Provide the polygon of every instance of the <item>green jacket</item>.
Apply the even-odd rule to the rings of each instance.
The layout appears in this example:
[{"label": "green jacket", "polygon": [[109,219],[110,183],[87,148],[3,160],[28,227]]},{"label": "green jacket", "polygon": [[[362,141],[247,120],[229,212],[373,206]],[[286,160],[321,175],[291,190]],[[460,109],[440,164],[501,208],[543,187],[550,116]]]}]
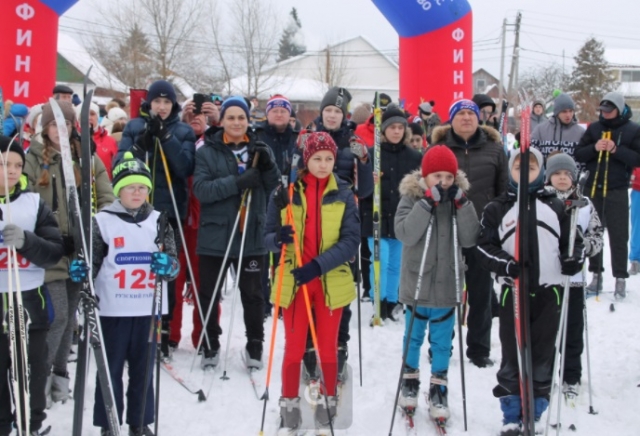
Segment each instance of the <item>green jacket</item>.
[{"label": "green jacket", "polygon": [[[73,234],[70,227],[68,207],[60,154],[56,153],[50,157],[49,171],[50,177],[50,182],[48,186],[41,186],[37,184],[42,172],[44,144],[33,140],[26,156],[24,172],[28,177],[30,190],[39,194],[52,211],[58,223],[65,245],[65,256],[54,266],[46,270],[45,284],[56,280],[64,280],[68,278],[69,257],[75,250],[70,249]],[[95,180],[95,192],[98,211],[112,203],[115,199],[110,181],[103,163],[100,159],[93,157],[93,172]],[[73,165],[78,165],[75,161]]]},{"label": "green jacket", "polygon": [[[353,194],[348,183],[332,174],[324,191],[321,209],[322,236],[318,255],[314,260],[319,264],[322,274],[320,278],[325,296],[325,302],[328,308],[335,309],[346,306],[356,298],[354,279],[348,262],[356,256],[360,241],[360,223],[358,211]],[[292,302],[298,289],[291,271],[296,267],[294,245],[290,244],[286,248],[280,304],[283,308],[287,308]],[[301,179],[295,185],[292,203],[294,226],[297,233],[301,252],[304,248],[303,246],[307,209],[306,198],[304,194],[305,184]],[[276,237],[280,230],[280,224],[286,222],[287,209],[279,211],[272,200],[268,207],[265,242],[270,250],[276,252],[280,250]],[[280,267],[276,267],[274,286],[272,288],[271,300],[275,302]]]}]

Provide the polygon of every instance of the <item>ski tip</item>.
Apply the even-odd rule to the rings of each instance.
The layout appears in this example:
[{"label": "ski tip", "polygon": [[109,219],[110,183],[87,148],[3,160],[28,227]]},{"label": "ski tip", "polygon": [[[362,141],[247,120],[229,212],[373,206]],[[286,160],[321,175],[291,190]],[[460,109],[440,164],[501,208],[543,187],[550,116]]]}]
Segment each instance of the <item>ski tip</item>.
[{"label": "ski tip", "polygon": [[207,400],[206,396],[202,390],[201,388],[197,393],[196,393],[198,397],[198,402],[204,402]]}]

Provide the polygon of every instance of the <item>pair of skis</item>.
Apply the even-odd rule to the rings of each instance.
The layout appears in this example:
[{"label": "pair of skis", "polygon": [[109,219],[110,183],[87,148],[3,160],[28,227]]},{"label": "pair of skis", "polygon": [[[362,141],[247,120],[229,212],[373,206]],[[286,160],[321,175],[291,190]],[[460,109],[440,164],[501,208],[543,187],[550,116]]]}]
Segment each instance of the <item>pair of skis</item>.
[{"label": "pair of skis", "polygon": [[372,326],[382,326],[380,303],[381,305],[380,297],[381,293],[380,282],[380,250],[381,228],[381,164],[380,160],[381,152],[381,123],[382,111],[380,106],[379,95],[377,91],[375,94],[374,119],[374,174],[376,177],[374,186],[373,207],[373,255],[374,281],[373,285],[374,291],[374,316],[372,322]]}]

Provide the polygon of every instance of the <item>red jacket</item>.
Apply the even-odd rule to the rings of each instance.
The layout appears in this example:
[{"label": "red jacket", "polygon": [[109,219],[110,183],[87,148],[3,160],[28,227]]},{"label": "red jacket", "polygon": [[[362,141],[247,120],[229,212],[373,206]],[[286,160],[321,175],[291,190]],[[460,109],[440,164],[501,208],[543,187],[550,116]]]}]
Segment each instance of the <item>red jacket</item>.
[{"label": "red jacket", "polygon": [[354,133],[363,140],[368,147],[372,147],[374,145],[375,137],[375,128],[373,120],[373,115],[371,115],[366,122],[357,126]]},{"label": "red jacket", "polygon": [[96,153],[103,162],[110,180],[112,179],[112,163],[114,158],[118,151],[118,145],[115,139],[111,137],[103,127],[99,127],[95,130],[93,138],[96,145]]},{"label": "red jacket", "polygon": [[[306,185],[305,190],[305,197],[307,206],[304,233],[302,259],[304,264],[311,262],[314,258],[318,256],[322,237],[321,222],[322,218],[320,213],[322,204],[323,197],[329,178],[319,179],[309,173],[303,179]],[[321,284],[318,277],[307,284],[309,291],[317,290],[321,293],[323,292]]]}]

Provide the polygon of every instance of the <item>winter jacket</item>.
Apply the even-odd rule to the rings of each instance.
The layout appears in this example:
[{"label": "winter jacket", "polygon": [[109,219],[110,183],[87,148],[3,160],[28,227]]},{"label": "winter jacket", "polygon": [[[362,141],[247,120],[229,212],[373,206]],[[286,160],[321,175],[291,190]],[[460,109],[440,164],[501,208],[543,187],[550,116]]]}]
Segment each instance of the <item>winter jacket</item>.
[{"label": "winter jacket", "polygon": [[[529,227],[527,233],[528,247],[529,282],[526,289],[532,292],[543,287],[557,286],[564,282],[564,277],[561,272],[560,258],[568,256],[571,221],[570,214],[566,213],[563,202],[557,198],[555,193],[543,189],[529,195]],[[507,276],[509,262],[515,260],[516,231],[519,215],[516,189],[510,188],[509,190],[490,202],[484,210],[481,221],[481,231],[478,240],[478,249],[481,255],[481,261],[486,269],[490,270],[499,283],[509,285],[513,282]],[[577,232],[574,248],[574,257],[583,259],[584,244],[581,232]]]},{"label": "winter jacket", "polygon": [[[196,251],[198,255],[224,256],[241,203],[242,192],[237,189],[236,178],[238,174],[238,164],[235,156],[223,139],[223,129],[212,127],[205,134],[205,144],[198,149],[196,156],[196,166],[193,179],[193,193],[200,202],[201,206],[200,224]],[[251,201],[246,225],[247,233],[244,251],[244,256],[254,256],[267,254],[267,250],[264,244],[264,230],[268,196],[280,184],[280,172],[275,164],[270,170],[261,172],[262,187],[252,190]],[[230,252],[230,258],[238,258],[240,251],[241,232],[239,228],[234,234]],[[249,141],[247,145],[250,151],[250,162],[253,158],[251,148],[255,145],[256,137],[252,132],[248,132]]]},{"label": "winter jacket", "polygon": [[[394,228],[394,217],[401,198],[399,187],[404,177],[421,167],[422,154],[403,143],[393,144],[384,141],[380,146],[380,162],[382,175],[380,179],[381,189],[381,238],[396,238]],[[373,237],[373,195],[362,200],[361,204],[362,222],[362,237]]]},{"label": "winter jacket", "polygon": [[293,154],[296,149],[296,144],[298,136],[298,132],[294,131],[288,124],[286,128],[283,132],[279,132],[266,122],[255,127],[255,132],[257,136],[257,140],[265,143],[272,149],[277,166],[282,176],[286,176],[288,178],[291,172],[291,159]]},{"label": "winter jacket", "polygon": [[489,202],[502,193],[506,191],[508,180],[508,160],[500,141],[499,133],[493,128],[486,126],[480,127],[472,137],[466,142],[460,137],[454,133],[451,125],[439,126],[434,130],[431,144],[445,144],[452,149],[457,159],[459,167],[465,174],[470,184],[470,188],[468,196],[474,205],[478,216],[481,216],[484,208]]},{"label": "winter jacket", "polygon": [[[413,305],[425,245],[428,226],[432,216],[434,216],[418,301],[418,305],[437,308],[452,307],[457,304],[454,247],[452,240],[453,231],[452,220],[452,204],[447,199],[429,211],[422,200],[427,188],[419,170],[403,177],[400,189],[402,197],[395,216],[395,234],[403,244],[402,254],[403,266],[401,273],[399,302]],[[464,282],[464,262],[461,249],[475,246],[479,230],[478,218],[472,203],[468,202],[457,211],[457,225],[459,248],[457,255],[459,262],[458,274],[460,287]],[[464,174],[460,170],[456,176],[456,183],[464,191],[468,190],[469,184]]]},{"label": "winter jacket", "polygon": [[357,126],[354,133],[363,140],[368,147],[373,147],[375,140],[375,127],[373,118],[372,114],[365,122]]},{"label": "winter jacket", "polygon": [[[38,208],[35,228],[33,232],[25,230],[25,241],[23,247],[17,250],[18,254],[41,268],[50,268],[60,261],[64,251],[61,233],[53,213],[44,200],[40,197]],[[29,315],[29,330],[38,330],[49,329],[49,315],[45,295],[47,291],[42,287],[22,291],[23,306]],[[11,203],[17,200],[27,189],[27,181],[24,177],[10,196]],[[0,306],[0,319],[5,320],[5,311],[7,294],[2,292]],[[0,200],[4,204],[5,202],[4,195]]]},{"label": "winter jacket", "polygon": [[569,124],[563,124],[558,118],[554,116],[543,122],[534,129],[532,125],[531,145],[539,149],[544,157],[545,161],[551,153],[558,150],[574,158],[575,149],[586,130],[573,119]]},{"label": "winter jacket", "polygon": [[530,132],[534,132],[536,128],[540,125],[544,124],[547,119],[544,113],[540,115],[536,115],[536,114],[532,112],[530,116]]},{"label": "winter jacket", "polygon": [[104,164],[109,180],[112,180],[112,162],[118,151],[118,144],[115,139],[111,137],[103,127],[98,127],[94,132],[93,139],[96,145],[96,150],[95,152]]},{"label": "winter jacket", "polygon": [[[50,182],[48,186],[40,186],[38,182],[41,176],[42,168],[44,163],[42,155],[44,148],[43,144],[34,140],[26,157],[24,172],[28,177],[30,189],[34,192],[39,193],[41,197],[50,208],[58,223],[65,245],[65,256],[54,266],[46,270],[45,283],[57,280],[64,280],[68,278],[69,256],[73,255],[78,247],[73,247],[73,231],[69,222],[70,212],[67,201],[65,184],[62,169],[61,155],[57,153],[50,157],[49,171],[50,177]],[[94,155],[92,160],[93,166],[92,172],[94,176],[95,184],[94,190],[97,202],[97,208],[100,210],[112,203],[115,199],[111,184],[102,161]],[[73,165],[79,165],[75,161]]]},{"label": "winter jacket", "polygon": [[339,129],[332,131],[325,129],[322,123],[321,117],[315,119],[316,131],[329,133],[334,140],[338,148],[336,163],[333,171],[340,177],[353,183],[354,179],[354,159],[357,159],[358,190],[358,197],[362,199],[370,196],[373,192],[374,187],[373,180],[373,157],[370,150],[367,162],[363,163],[354,156],[350,149],[350,139],[354,136],[353,131],[349,129],[347,123],[344,121]]},{"label": "winter jacket", "polygon": [[[181,221],[185,218],[186,214],[188,192],[187,187],[187,179],[194,173],[195,151],[195,144],[196,138],[193,129],[188,125],[180,121],[178,116],[179,106],[174,104],[174,109],[165,121],[167,128],[171,135],[163,142],[156,141],[154,149],[148,153],[148,162],[152,172],[154,189],[151,194],[151,201],[155,209],[159,211],[166,211],[171,218],[176,218],[169,190],[169,183],[158,147],[161,145],[166,157],[175,198]],[[115,158],[114,165],[121,160],[125,152],[131,150],[139,136],[144,134],[147,120],[143,117],[139,117],[128,122],[123,133],[122,138],[118,146],[118,153]]]},{"label": "winter jacket", "polygon": [[[360,242],[360,223],[357,206],[349,184],[332,173],[322,194],[322,203],[320,207],[321,227],[317,229],[305,227],[307,213],[309,208],[305,194],[306,184],[302,179],[295,183],[291,205],[294,219],[294,226],[301,244],[300,249],[303,253],[306,248],[303,243],[307,231],[320,231],[319,254],[312,260],[318,263],[322,274],[320,280],[325,296],[325,304],[331,309],[341,308],[349,304],[356,296],[353,276],[348,262],[357,254]],[[286,254],[280,305],[286,309],[292,302],[298,289],[291,271],[297,265],[293,245],[289,244],[286,248]],[[270,251],[279,253],[280,247],[275,240],[281,225],[286,222],[287,208],[279,211],[274,202],[270,200],[267,218],[265,241]],[[277,291],[276,286],[272,286],[272,300],[274,300]],[[279,272],[277,268],[274,277],[278,277]]]},{"label": "winter jacket", "polygon": [[[612,131],[611,137],[617,147],[614,153],[609,154],[607,190],[628,189],[631,175],[634,167],[640,167],[640,125],[631,121],[632,113],[631,109],[625,105],[625,110],[622,115],[612,120],[606,120],[601,115],[599,121],[592,123],[588,128],[577,147],[575,153],[576,161],[583,163],[589,172],[589,178],[586,185],[586,192],[590,194],[594,181],[595,175],[598,170],[598,162],[599,152],[595,150],[595,145],[605,131]],[[599,191],[603,189],[606,160],[604,152],[596,186]]]},{"label": "winter jacket", "polygon": [[636,191],[640,191],[640,168],[634,168],[633,173],[632,185],[632,189]]}]

